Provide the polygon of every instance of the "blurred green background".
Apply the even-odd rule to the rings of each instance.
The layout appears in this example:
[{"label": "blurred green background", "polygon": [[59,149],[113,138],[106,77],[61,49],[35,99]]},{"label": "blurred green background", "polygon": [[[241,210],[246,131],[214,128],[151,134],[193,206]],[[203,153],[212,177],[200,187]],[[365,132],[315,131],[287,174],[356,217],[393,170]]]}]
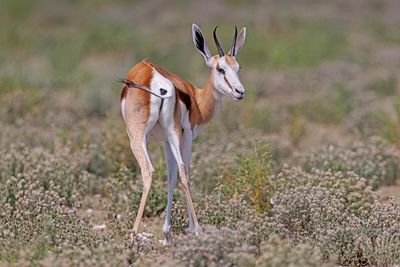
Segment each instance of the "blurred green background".
[{"label": "blurred green background", "polygon": [[120,162],[135,165],[129,150],[122,121],[119,112],[119,97],[121,85],[117,82],[135,64],[145,58],[177,74],[201,87],[206,82],[208,71],[192,43],[191,24],[196,23],[202,28],[211,50],[216,51],[211,34],[215,25],[220,25],[219,37],[225,50],[229,49],[235,25],[248,27],[247,41],[237,58],[242,67],[241,79],[247,90],[246,101],[239,103],[224,102],[221,114],[202,135],[198,144],[208,146],[213,137],[225,136],[221,153],[230,145],[253,139],[271,140],[280,155],[286,157],[296,151],[306,150],[325,142],[344,143],[356,135],[366,136],[378,134],[399,145],[400,125],[399,91],[400,35],[399,4],[395,1],[317,1],[313,0],[291,1],[242,1],[236,0],[214,1],[80,1],[72,0],[46,1],[2,0],[0,11],[0,112],[1,126],[0,143],[4,148],[15,142],[53,147],[55,143],[68,143],[77,148],[95,143],[99,153],[113,159],[107,164],[93,162],[93,168],[99,173],[107,173],[109,167]]},{"label": "blurred green background", "polygon": [[[119,97],[121,85],[117,82],[138,60],[147,59],[174,72],[201,87],[206,82],[208,71],[192,43],[191,24],[196,23],[201,27],[211,49],[215,51],[211,33],[215,25],[220,25],[219,35],[224,48],[229,49],[235,25],[248,27],[247,41],[237,58],[242,67],[241,79],[247,90],[245,102],[238,103],[224,102],[222,112],[199,139],[199,150],[209,148],[215,138],[224,137],[216,154],[224,152],[230,146],[253,139],[260,139],[273,144],[278,158],[287,158],[297,151],[303,151],[327,142],[343,144],[352,138],[379,135],[399,145],[400,127],[399,73],[400,55],[400,32],[399,5],[397,1],[333,1],[329,2],[312,0],[290,1],[242,1],[236,0],[214,1],[79,1],[73,0],[45,1],[2,0],[0,11],[0,121],[1,125],[0,146],[6,147],[19,142],[34,146],[41,145],[51,148],[60,142],[78,148],[89,146],[96,147],[98,154],[92,164],[92,171],[104,175],[122,162],[134,168],[135,164],[130,152],[119,110]],[[201,154],[194,157],[201,161]]]},{"label": "blurred green background", "polygon": [[[194,199],[203,215],[204,224],[219,225],[221,218],[236,218],[236,210],[245,222],[251,212],[256,226],[251,232],[261,240],[270,234],[259,212],[272,210],[270,197],[281,192],[273,176],[286,164],[305,166],[302,160],[319,148],[306,167],[341,171],[354,170],[368,181],[342,179],[328,173],[334,186],[340,187],[336,180],[346,183],[352,193],[354,183],[368,191],[371,184],[383,196],[390,194],[399,195],[398,176],[398,150],[368,137],[377,135],[400,148],[400,1],[396,0],[309,0],[283,1],[263,0],[245,1],[237,0],[169,1],[159,0],[139,1],[117,0],[0,0],[0,224],[0,262],[11,263],[43,261],[51,266],[57,254],[67,267],[90,255],[96,255],[100,266],[117,262],[120,251],[124,251],[123,263],[135,263],[140,253],[133,252],[129,233],[142,191],[140,174],[130,148],[120,110],[120,79],[140,60],[147,59],[200,86],[206,83],[208,71],[201,56],[193,46],[191,34],[191,23],[199,24],[212,51],[216,51],[211,32],[219,24],[218,36],[224,49],[229,50],[235,25],[247,28],[247,39],[237,58],[242,68],[240,74],[242,83],[247,89],[244,101],[235,104],[230,98],[224,100],[221,112],[205,129],[194,144],[191,171]],[[144,221],[144,230],[156,233],[154,240],[163,238],[161,231],[166,199],[166,173],[161,144],[150,144],[151,155],[156,171]],[[177,192],[173,225],[182,232],[186,225],[183,197]],[[293,183],[303,176],[296,169],[281,176]],[[212,233],[204,236],[206,243],[224,247],[225,237],[215,243]],[[227,191],[227,202],[213,201],[217,190]],[[107,230],[95,233],[91,226],[106,223]],[[152,256],[158,259],[166,250],[160,245]],[[324,149],[327,144],[342,145],[341,149]],[[317,182],[324,183],[324,175],[314,175]],[[181,243],[183,247],[191,245],[189,241]],[[246,201],[230,203],[232,199]],[[344,252],[341,247],[333,252]],[[300,252],[300,258],[309,258]]]}]

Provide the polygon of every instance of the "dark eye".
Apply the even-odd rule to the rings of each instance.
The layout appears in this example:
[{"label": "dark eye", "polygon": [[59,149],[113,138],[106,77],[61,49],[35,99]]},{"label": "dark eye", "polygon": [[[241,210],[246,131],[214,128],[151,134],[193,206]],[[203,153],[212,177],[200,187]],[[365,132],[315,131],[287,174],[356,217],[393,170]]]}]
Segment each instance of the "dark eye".
[{"label": "dark eye", "polygon": [[225,75],[225,70],[221,68],[217,68],[217,71],[222,74]]}]

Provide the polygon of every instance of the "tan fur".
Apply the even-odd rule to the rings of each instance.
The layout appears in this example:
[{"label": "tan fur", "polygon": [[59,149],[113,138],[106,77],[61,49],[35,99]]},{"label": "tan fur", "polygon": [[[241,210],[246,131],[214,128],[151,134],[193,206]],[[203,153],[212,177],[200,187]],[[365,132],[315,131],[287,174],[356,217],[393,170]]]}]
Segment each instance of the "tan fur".
[{"label": "tan fur", "polygon": [[[137,233],[144,210],[146,200],[150,191],[152,180],[152,167],[150,162],[148,162],[143,145],[143,141],[145,137],[145,130],[150,114],[150,94],[144,91],[124,86],[121,95],[121,101],[125,99],[125,108],[123,111],[127,130],[130,140],[131,149],[140,167],[141,171],[144,188],[140,205],[134,227],[134,231]],[[128,72],[127,79],[133,81],[134,83],[149,87],[152,77],[152,68],[142,62],[136,65]]]},{"label": "tan fur", "polygon": [[[149,117],[150,111],[150,94],[142,90],[139,90],[135,88],[128,88],[125,85],[121,94],[121,100],[125,99],[126,103],[124,112],[127,119],[127,126],[129,131],[129,125],[138,123],[142,124],[146,123]],[[127,79],[137,84],[149,87],[152,77],[152,69],[147,65],[143,63],[139,63],[130,70],[127,75]]]},{"label": "tan fur", "polygon": [[226,55],[225,58],[226,61],[229,66],[233,69],[234,65],[235,65],[236,61],[234,57],[229,55]]}]

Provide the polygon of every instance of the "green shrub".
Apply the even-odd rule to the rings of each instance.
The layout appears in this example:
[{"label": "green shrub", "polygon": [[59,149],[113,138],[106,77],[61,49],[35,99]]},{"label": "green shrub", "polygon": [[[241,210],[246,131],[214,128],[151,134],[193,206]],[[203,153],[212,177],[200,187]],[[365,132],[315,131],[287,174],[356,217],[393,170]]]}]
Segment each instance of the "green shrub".
[{"label": "green shrub", "polygon": [[354,120],[350,122],[348,128],[358,133],[362,136],[366,138],[372,136],[382,136],[383,132],[383,129],[387,128],[388,124],[391,119],[389,115],[385,112],[377,110],[368,110],[359,114],[358,114]]},{"label": "green shrub", "polygon": [[394,104],[395,115],[394,117],[390,114],[384,111],[380,110],[369,111],[362,114],[356,120],[355,124],[358,131],[365,136],[378,135],[399,147],[400,147],[400,97],[396,97]]},{"label": "green shrub", "polygon": [[361,218],[360,225],[355,230],[359,236],[357,240],[358,243],[368,264],[375,266],[393,266],[400,263],[400,206],[392,200],[387,203],[378,202],[374,203],[370,212],[365,211]]},{"label": "green shrub", "polygon": [[317,240],[322,237],[326,236],[329,231],[338,227],[346,220],[348,215],[346,209],[344,195],[340,195],[336,192],[319,186],[312,187],[299,186],[285,191],[276,195],[273,200],[274,205],[273,212],[272,223],[279,233],[291,239],[298,240],[306,239]]},{"label": "green shrub", "polygon": [[270,208],[269,200],[274,192],[274,186],[272,180],[273,165],[268,145],[260,142],[254,142],[251,144],[253,152],[245,154],[239,154],[236,161],[231,168],[220,174],[220,183],[223,195],[227,198],[237,198],[240,196],[248,203],[256,209],[257,213],[262,213]]},{"label": "green shrub", "polygon": [[132,152],[126,130],[122,120],[113,121],[113,118],[108,118],[102,126],[100,136],[92,145],[90,152],[90,160],[88,170],[93,173],[102,176],[107,176],[117,171],[121,164],[125,164],[130,170],[136,171],[138,167],[136,160]]},{"label": "green shrub", "polygon": [[334,256],[340,265],[364,265],[368,264],[379,265],[398,263],[398,255],[397,250],[400,245],[400,227],[400,210],[397,204],[393,203],[384,204],[378,201],[372,204],[367,208],[361,208],[356,213],[347,208],[345,192],[332,188],[328,189],[318,186],[304,186],[287,190],[275,196],[274,201],[273,215],[271,217],[271,227],[278,233],[297,242],[305,242],[314,246],[318,246],[325,259]]},{"label": "green shrub", "polygon": [[257,215],[256,210],[248,205],[242,198],[235,200],[224,201],[220,194],[220,193],[214,192],[211,196],[206,198],[199,204],[198,213],[198,218],[201,225],[213,225],[219,228],[223,228],[223,227],[235,230],[241,229],[242,230],[247,229],[248,233],[247,232],[246,240],[249,244],[257,246],[268,237],[271,231],[266,218],[266,214]]},{"label": "green shrub", "polygon": [[[152,187],[147,200],[144,214],[149,217],[158,215],[165,210],[167,201],[167,187],[165,182],[157,179],[153,179]],[[130,197],[131,201],[131,209],[138,209],[140,202],[143,190],[142,186],[138,186],[136,190],[132,192]]]},{"label": "green shrub", "polygon": [[299,108],[295,108],[291,113],[291,116],[289,124],[289,136],[290,140],[293,145],[298,145],[302,138],[305,136],[306,132],[305,121],[304,117],[301,113],[301,111]]},{"label": "green shrub", "polygon": [[382,185],[390,185],[395,183],[400,177],[400,153],[395,147],[378,137],[371,137],[362,142],[357,142],[353,144],[348,148],[328,146],[316,151],[307,157],[304,166],[305,170],[310,170],[314,168],[322,170],[328,170],[345,172],[352,171],[356,173],[361,177],[365,178],[368,184],[372,186],[375,189]]},{"label": "green shrub", "polygon": [[290,168],[286,166],[274,177],[274,182],[276,185],[276,191],[278,194],[292,189],[303,187],[307,188],[312,187],[318,187],[323,188],[335,193],[339,197],[344,200],[344,204],[346,209],[354,213],[357,213],[364,208],[369,208],[376,198],[376,195],[372,192],[371,187],[367,184],[365,179],[352,172],[345,173],[336,171],[336,172],[328,170],[326,171],[315,169],[310,172],[306,172],[299,168]]},{"label": "green shrub", "polygon": [[[24,146],[18,147],[13,146],[8,150],[3,150],[0,154],[0,221],[1,228],[0,235],[0,243],[5,245],[0,247],[0,260],[14,261],[19,258],[20,248],[25,248],[32,250],[32,260],[36,261],[42,259],[48,250],[53,249],[67,241],[74,245],[83,244],[89,246],[95,246],[100,239],[91,232],[91,226],[77,217],[77,210],[80,205],[79,201],[86,192],[85,183],[94,178],[84,170],[88,160],[85,151],[72,153],[67,147],[56,147],[57,154],[43,149],[30,149]],[[72,155],[75,161],[68,160]]]}]

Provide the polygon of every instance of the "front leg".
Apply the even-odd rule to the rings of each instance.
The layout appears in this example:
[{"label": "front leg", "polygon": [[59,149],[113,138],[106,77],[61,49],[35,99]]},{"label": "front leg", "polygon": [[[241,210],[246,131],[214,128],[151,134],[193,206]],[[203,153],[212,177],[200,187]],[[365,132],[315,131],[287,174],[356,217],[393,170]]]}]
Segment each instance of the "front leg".
[{"label": "front leg", "polygon": [[[189,181],[189,190],[190,188],[191,183],[190,170],[190,165],[192,149],[193,134],[192,129],[188,128],[183,130],[183,142],[181,151],[185,167],[185,171]],[[188,200],[187,201],[187,208],[188,212],[189,226],[188,231],[191,233],[195,233],[195,230],[196,231],[194,222],[191,209]]]}]

